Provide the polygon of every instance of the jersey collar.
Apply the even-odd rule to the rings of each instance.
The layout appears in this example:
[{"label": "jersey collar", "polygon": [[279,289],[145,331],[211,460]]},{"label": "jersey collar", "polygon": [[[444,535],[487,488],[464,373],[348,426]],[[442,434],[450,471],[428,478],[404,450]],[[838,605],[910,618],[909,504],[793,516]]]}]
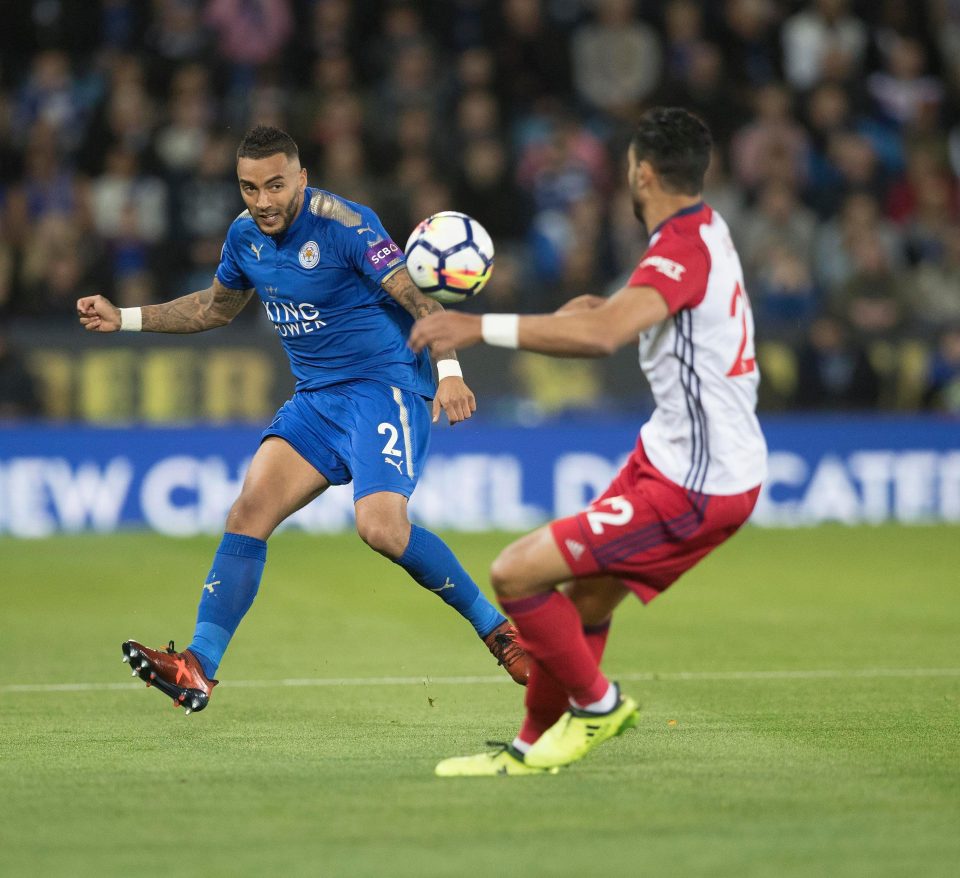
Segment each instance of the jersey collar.
[{"label": "jersey collar", "polygon": [[685,208],[683,208],[664,219],[651,231],[649,237],[652,237],[656,234],[668,223],[675,219],[682,217],[691,215],[703,209],[705,203],[701,200],[696,203]]}]

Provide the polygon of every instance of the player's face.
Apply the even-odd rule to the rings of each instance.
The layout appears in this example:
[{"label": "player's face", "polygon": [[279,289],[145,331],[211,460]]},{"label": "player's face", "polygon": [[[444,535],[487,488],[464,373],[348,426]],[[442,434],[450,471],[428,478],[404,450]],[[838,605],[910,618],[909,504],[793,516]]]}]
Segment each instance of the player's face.
[{"label": "player's face", "polygon": [[249,211],[262,232],[269,235],[278,235],[286,231],[295,219],[300,209],[307,180],[306,172],[295,158],[289,158],[282,152],[261,159],[243,158],[238,159],[237,170],[241,193]]}]

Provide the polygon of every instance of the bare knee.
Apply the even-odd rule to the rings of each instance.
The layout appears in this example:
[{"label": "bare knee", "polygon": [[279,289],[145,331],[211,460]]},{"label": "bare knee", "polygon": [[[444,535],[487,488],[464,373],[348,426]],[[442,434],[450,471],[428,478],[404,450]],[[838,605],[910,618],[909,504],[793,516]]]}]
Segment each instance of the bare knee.
[{"label": "bare knee", "polygon": [[490,579],[491,585],[498,597],[509,600],[524,597],[529,594],[525,586],[523,575],[523,551],[514,544],[505,548],[497,557],[492,564],[490,570]]},{"label": "bare knee", "polygon": [[255,498],[247,492],[242,492],[229,511],[226,522],[226,532],[241,534],[266,540],[278,524]]},{"label": "bare knee", "polygon": [[410,524],[406,518],[363,515],[357,518],[356,525],[359,536],[366,544],[379,553],[393,560],[399,559],[403,554],[409,541],[410,533]]}]

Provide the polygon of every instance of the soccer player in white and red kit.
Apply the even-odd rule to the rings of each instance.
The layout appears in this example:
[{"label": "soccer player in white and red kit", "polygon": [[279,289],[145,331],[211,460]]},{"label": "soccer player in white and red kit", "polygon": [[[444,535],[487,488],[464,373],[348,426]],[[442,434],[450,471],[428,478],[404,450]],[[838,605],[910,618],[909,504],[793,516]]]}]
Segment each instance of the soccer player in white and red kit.
[{"label": "soccer player in white and red kit", "polygon": [[491,580],[505,613],[511,616],[533,661],[525,701],[527,714],[515,741],[494,752],[445,760],[436,767],[440,776],[541,773],[580,759],[595,746],[636,724],[638,706],[599,670],[613,610],[630,591],[647,603],[742,526],[752,512],[766,468],[766,446],[755,413],[759,375],[754,355],[753,320],[740,262],[724,219],[700,198],[711,147],[710,133],[700,119],[680,108],[657,108],[642,116],[628,150],[628,180],[638,218],[650,230],[649,247],[626,285],[609,298],[581,296],[548,315],[470,315],[446,312],[416,322],[409,342],[415,351],[429,344],[456,349],[480,342],[562,356],[604,356],[639,337],[639,359],[657,406],[641,429],[635,449],[608,489],[582,512],[550,523],[508,546],[492,565]]}]

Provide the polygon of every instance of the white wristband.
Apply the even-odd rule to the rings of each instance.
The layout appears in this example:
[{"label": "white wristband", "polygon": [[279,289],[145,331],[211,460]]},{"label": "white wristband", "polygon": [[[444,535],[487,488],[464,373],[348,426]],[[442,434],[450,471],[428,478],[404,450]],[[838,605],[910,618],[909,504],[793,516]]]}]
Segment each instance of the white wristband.
[{"label": "white wristband", "polygon": [[514,349],[518,348],[519,324],[519,314],[483,314],[481,320],[481,332],[483,340],[489,345]]},{"label": "white wristband", "polygon": [[142,310],[139,306],[129,308],[119,308],[121,322],[120,331],[142,331]]},{"label": "white wristband", "polygon": [[463,378],[462,370],[459,362],[454,359],[443,359],[437,361],[437,365],[438,380],[443,380],[444,378],[453,376]]}]

